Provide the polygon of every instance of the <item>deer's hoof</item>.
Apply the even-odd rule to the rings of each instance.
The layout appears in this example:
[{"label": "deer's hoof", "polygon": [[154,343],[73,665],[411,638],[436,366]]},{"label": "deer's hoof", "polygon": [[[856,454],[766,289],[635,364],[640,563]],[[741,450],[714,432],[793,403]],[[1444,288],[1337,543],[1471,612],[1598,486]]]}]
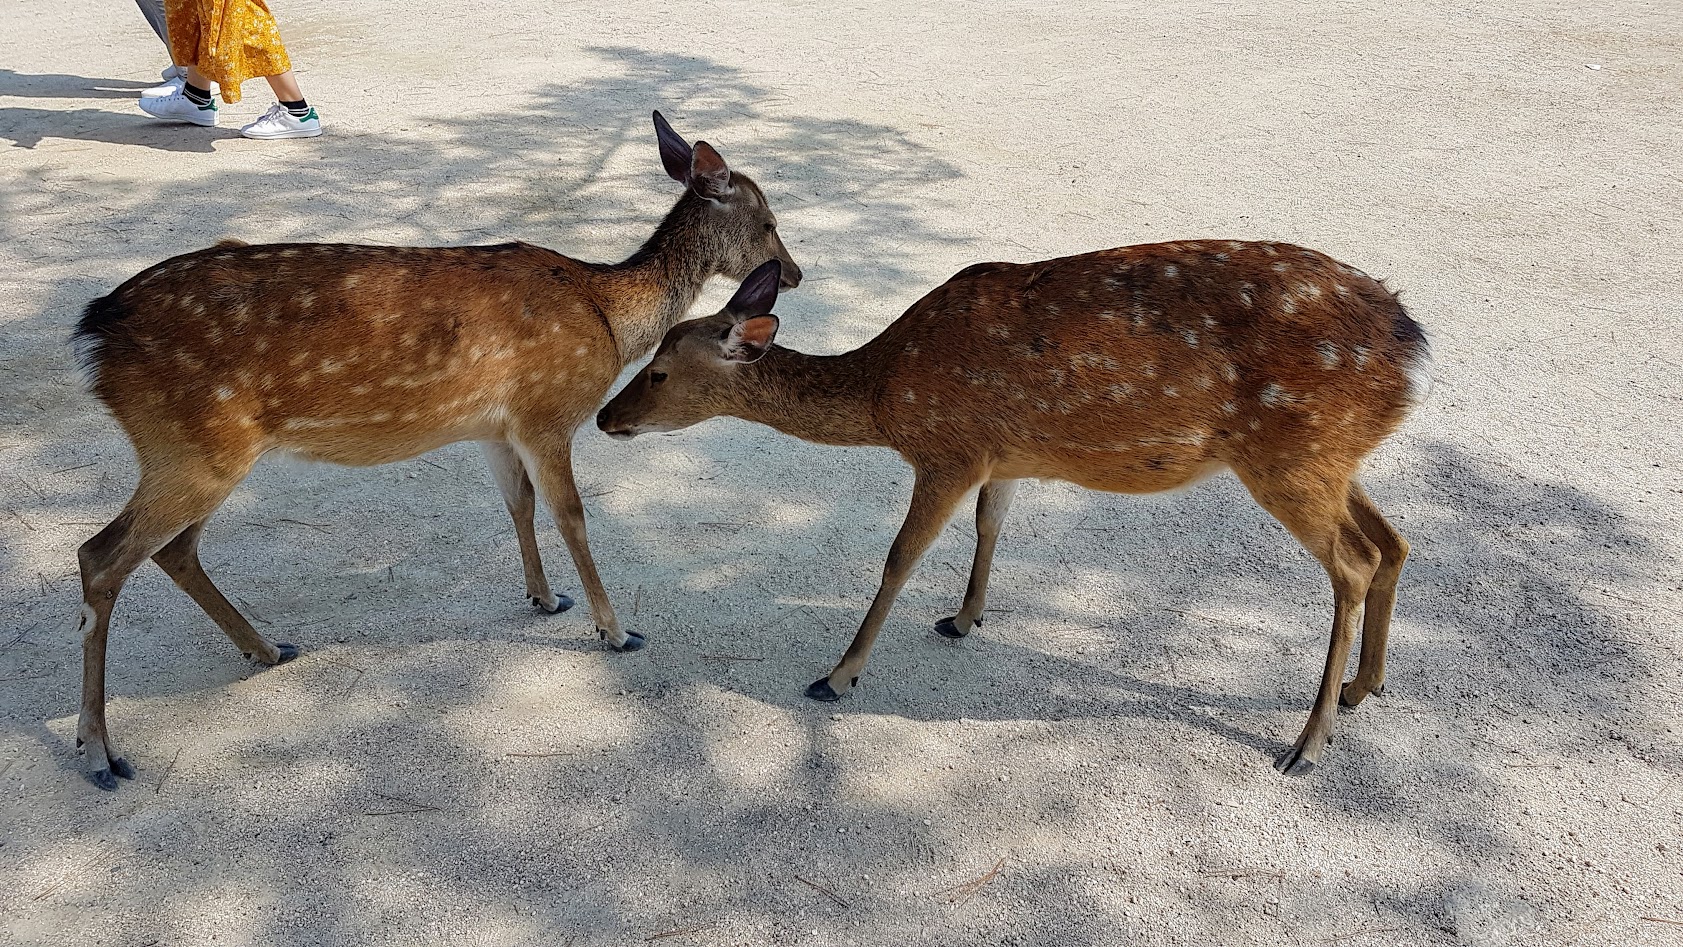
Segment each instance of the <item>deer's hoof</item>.
[{"label": "deer's hoof", "polygon": [[110,768],[102,768],[88,772],[88,778],[97,788],[107,791],[113,791],[117,789],[118,783]]},{"label": "deer's hoof", "polygon": [[1384,692],[1384,686],[1382,685],[1365,695],[1357,694],[1352,694],[1352,688],[1354,681],[1341,686],[1339,700],[1339,706],[1346,708],[1355,708],[1367,696],[1381,696]]},{"label": "deer's hoof", "polygon": [[135,768],[123,758],[117,757],[109,760],[109,771],[118,777],[127,780],[133,780],[136,775]]},{"label": "deer's hoof", "polygon": [[950,639],[962,639],[969,634],[969,630],[960,630],[956,623],[957,616],[950,616],[940,620],[935,624],[934,629],[938,634]]},{"label": "deer's hoof", "polygon": [[1316,761],[1310,758],[1303,748],[1295,746],[1275,759],[1274,768],[1281,773],[1288,776],[1298,776],[1307,774],[1315,767]]},{"label": "deer's hoof", "polygon": [[288,643],[277,643],[276,647],[278,654],[276,664],[284,664],[296,659],[300,655],[301,651],[300,647],[294,644]]},{"label": "deer's hoof", "polygon": [[547,604],[539,597],[533,597],[529,600],[538,610],[547,614],[559,614],[572,608],[575,604],[572,598],[564,594],[557,594],[553,596],[554,600],[553,604]]},{"label": "deer's hoof", "polygon": [[[805,697],[822,702],[833,702],[840,699],[846,691],[838,693],[829,682],[829,677],[827,676],[814,682],[805,689]],[[854,676],[849,685],[849,690],[857,686],[858,678]]]},{"label": "deer's hoof", "polygon": [[[625,653],[639,651],[645,648],[646,640],[643,636],[636,633],[627,633],[626,639],[623,643],[616,645],[610,643],[610,647],[617,652]],[[597,628],[600,639],[607,641],[607,633],[604,629]]]}]

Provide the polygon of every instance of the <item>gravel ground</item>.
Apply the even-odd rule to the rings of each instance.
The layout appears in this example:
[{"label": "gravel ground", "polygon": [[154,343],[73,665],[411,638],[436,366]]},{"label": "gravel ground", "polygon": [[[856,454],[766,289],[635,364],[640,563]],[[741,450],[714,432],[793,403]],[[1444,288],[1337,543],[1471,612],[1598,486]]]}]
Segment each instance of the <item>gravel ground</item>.
[{"label": "gravel ground", "polygon": [[[489,9],[427,0],[274,0],[326,138],[261,144],[219,131],[149,124],[131,101],[163,62],[134,7],[19,0],[0,42],[0,943],[21,945],[378,944],[1223,944],[1677,944],[1683,920],[1679,495],[1679,120],[1683,34],[1674,2],[1344,4],[1231,2],[507,2]],[[1387,694],[1346,715],[1322,768],[1283,779],[1268,764],[1302,726],[1322,665],[1331,598],[1322,570],[1227,477],[1175,496],[1129,500],[1051,483],[1025,486],[1005,526],[986,629],[954,646],[929,631],[960,599],[972,538],[967,516],[942,537],[902,597],[860,689],[835,706],[806,702],[800,689],[833,663],[862,614],[909,493],[910,471],[888,452],[813,447],[734,420],[623,444],[581,431],[577,455],[599,563],[628,627],[650,635],[645,653],[607,654],[582,611],[543,617],[525,607],[513,531],[477,451],[460,446],[380,469],[263,464],[208,530],[206,566],[264,629],[305,646],[297,663],[257,673],[156,568],[139,571],[121,601],[111,643],[110,725],[140,778],[107,795],[83,780],[73,746],[79,674],[75,548],[119,509],[134,481],[127,442],[80,385],[65,339],[81,305],[159,258],[225,237],[442,244],[524,239],[595,260],[628,254],[673,200],[646,119],[655,106],[760,180],[810,281],[779,304],[785,344],[820,352],[857,345],[960,266],[1185,237],[1271,238],[1307,244],[1388,279],[1433,333],[1439,369],[1434,399],[1369,462],[1367,486],[1414,545],[1399,597]],[[558,589],[579,590],[554,528],[539,530]],[[269,96],[254,84],[229,120],[259,113]]]}]

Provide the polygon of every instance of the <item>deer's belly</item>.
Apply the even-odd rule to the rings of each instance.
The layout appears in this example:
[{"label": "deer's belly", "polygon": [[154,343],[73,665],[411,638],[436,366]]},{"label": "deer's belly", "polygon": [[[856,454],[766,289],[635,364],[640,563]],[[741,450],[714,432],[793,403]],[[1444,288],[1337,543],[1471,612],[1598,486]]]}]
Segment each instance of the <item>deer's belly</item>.
[{"label": "deer's belly", "polygon": [[1122,449],[1100,448],[1059,450],[1055,452],[1027,454],[1006,457],[994,465],[992,476],[1001,479],[1039,478],[1063,480],[1089,489],[1119,493],[1145,494],[1186,488],[1226,468],[1226,464],[1203,450],[1182,446],[1177,449],[1159,446],[1144,445]]}]

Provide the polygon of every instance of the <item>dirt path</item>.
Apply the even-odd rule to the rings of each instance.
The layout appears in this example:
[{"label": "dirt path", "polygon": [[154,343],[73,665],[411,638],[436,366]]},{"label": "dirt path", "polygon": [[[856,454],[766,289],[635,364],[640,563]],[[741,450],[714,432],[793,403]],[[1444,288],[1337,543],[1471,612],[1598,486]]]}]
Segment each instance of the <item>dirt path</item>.
[{"label": "dirt path", "polygon": [[[274,0],[328,138],[272,143],[147,123],[130,101],[162,62],[134,8],[20,0],[0,44],[0,944],[383,944],[1186,944],[1676,944],[1683,927],[1679,490],[1679,102],[1683,35],[1669,3],[1429,3],[1398,7],[1253,2],[607,3]],[[1434,333],[1440,375],[1433,400],[1369,465],[1368,487],[1415,545],[1400,595],[1388,694],[1345,716],[1326,765],[1305,779],[1280,779],[1268,761],[1302,724],[1322,664],[1331,597],[1320,569],[1228,479],[1149,502],[1030,484],[1006,523],[986,630],[956,647],[928,630],[961,596],[971,534],[967,519],[949,529],[903,596],[861,688],[834,707],[805,702],[800,688],[831,665],[864,609],[910,488],[909,471],[887,452],[814,448],[735,421],[623,444],[582,432],[578,449],[598,560],[628,626],[650,635],[644,654],[605,654],[581,612],[545,619],[524,607],[514,535],[476,451],[460,447],[378,470],[263,465],[209,529],[205,563],[255,620],[306,647],[296,664],[256,674],[157,569],[141,571],[121,602],[111,653],[111,726],[141,778],[108,796],[81,780],[73,745],[78,682],[75,547],[114,514],[133,484],[127,443],[80,387],[65,340],[79,307],[149,263],[222,237],[451,244],[521,238],[599,260],[632,250],[673,199],[646,122],[656,106],[764,183],[810,282],[779,305],[787,345],[833,352],[863,340],[959,266],[1180,237],[1276,238],[1308,244],[1387,278]],[[540,532],[558,588],[578,588],[553,528]],[[268,104],[255,84],[231,120]]]}]

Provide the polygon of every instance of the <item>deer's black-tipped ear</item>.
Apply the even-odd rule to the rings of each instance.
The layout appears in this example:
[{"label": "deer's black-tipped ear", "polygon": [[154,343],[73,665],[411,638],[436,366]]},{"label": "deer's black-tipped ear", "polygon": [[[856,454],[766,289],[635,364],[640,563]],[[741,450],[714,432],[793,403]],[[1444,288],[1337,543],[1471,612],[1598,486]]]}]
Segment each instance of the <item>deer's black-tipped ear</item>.
[{"label": "deer's black-tipped ear", "polygon": [[782,269],[782,263],[774,258],[762,264],[749,274],[724,308],[739,321],[749,318],[766,315],[774,308],[777,298]]},{"label": "deer's black-tipped ear", "polygon": [[693,151],[689,143],[674,131],[662,114],[657,110],[652,113],[661,160],[664,168],[671,178],[682,184],[688,185],[693,157]]},{"label": "deer's black-tipped ear", "polygon": [[700,196],[716,200],[722,199],[732,193],[734,189],[730,182],[731,172],[722,156],[706,141],[697,141],[694,147],[689,173],[689,186]]},{"label": "deer's black-tipped ear", "polygon": [[779,326],[779,320],[774,315],[761,315],[734,324],[721,342],[721,354],[726,360],[743,363],[749,363],[759,360],[771,346]]}]

